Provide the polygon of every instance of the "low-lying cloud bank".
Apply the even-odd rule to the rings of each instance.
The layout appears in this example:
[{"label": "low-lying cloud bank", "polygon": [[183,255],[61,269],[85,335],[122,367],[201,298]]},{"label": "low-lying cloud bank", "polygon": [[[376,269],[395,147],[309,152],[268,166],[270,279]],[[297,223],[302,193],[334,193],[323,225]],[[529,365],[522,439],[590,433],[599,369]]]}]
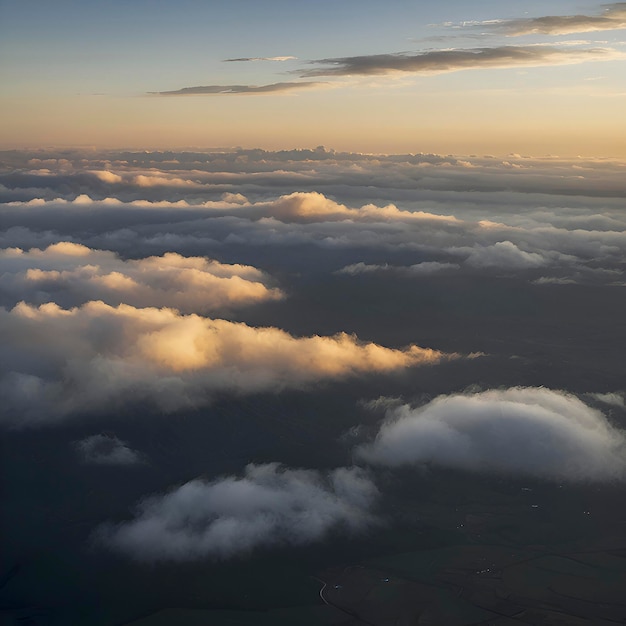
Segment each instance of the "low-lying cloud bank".
[{"label": "low-lying cloud bank", "polygon": [[271,280],[265,273],[253,267],[239,264],[229,265],[199,257],[186,257],[173,253],[136,260],[123,260],[113,252],[92,249],[83,245],[70,242],[59,242],[42,250],[36,248],[26,251],[19,248],[0,249],[0,261],[3,265],[4,272],[0,278],[0,286],[4,292],[12,296],[13,304],[22,300],[33,303],[63,300],[63,304],[78,305],[90,300],[102,300],[113,305],[124,303],[139,307],[172,307],[186,313],[226,310],[263,301],[280,299],[283,295],[279,289],[270,286]]},{"label": "low-lying cloud bank", "polygon": [[406,405],[390,409],[374,441],[357,449],[357,457],[373,464],[395,467],[406,465],[433,465],[480,472],[500,472],[512,475],[523,475],[560,481],[600,481],[626,478],[626,434],[612,426],[603,414],[568,393],[540,388],[512,388],[505,390],[494,390],[468,395],[441,396],[424,406],[416,408]]},{"label": "low-lying cloud bank", "polygon": [[118,410],[134,402],[145,402],[164,412],[204,405],[217,392],[245,393],[303,387],[316,381],[332,380],[370,372],[388,372],[417,365],[436,363],[456,356],[412,345],[400,350],[362,342],[352,335],[297,337],[274,327],[257,328],[241,323],[181,314],[171,309],[137,308],[124,304],[114,307],[99,301],[91,301],[80,307],[65,310],[52,302],[37,307],[21,303],[10,310],[0,309],[2,369],[0,373],[0,386],[4,399],[0,421],[14,427],[49,423],[68,415]]},{"label": "low-lying cloud bank", "polygon": [[376,521],[370,510],[378,495],[377,489],[363,469],[352,467],[335,469],[326,476],[314,470],[285,469],[274,463],[261,465],[248,465],[242,477],[228,476],[213,481],[193,480],[166,494],[145,499],[138,505],[135,519],[116,525],[103,525],[96,533],[96,541],[111,549],[144,561],[220,559],[248,553],[258,547],[302,545],[321,540],[334,529],[342,529],[351,533],[363,531]]}]

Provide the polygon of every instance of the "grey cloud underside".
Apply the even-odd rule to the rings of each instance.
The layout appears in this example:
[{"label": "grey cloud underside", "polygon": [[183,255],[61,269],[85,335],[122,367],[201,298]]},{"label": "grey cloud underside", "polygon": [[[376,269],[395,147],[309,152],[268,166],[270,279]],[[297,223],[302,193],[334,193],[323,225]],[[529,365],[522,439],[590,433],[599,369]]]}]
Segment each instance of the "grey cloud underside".
[{"label": "grey cloud underside", "polygon": [[258,86],[252,85],[214,85],[187,87],[176,90],[153,92],[149,92],[150,95],[169,96],[204,95],[254,94],[280,93],[309,88],[320,85],[322,83],[309,81],[307,82],[282,82]]},{"label": "grey cloud underside", "polygon": [[616,53],[610,49],[594,48],[571,50],[550,46],[500,46],[502,47],[428,51],[415,54],[386,54],[320,59],[312,62],[313,64],[327,66],[309,70],[303,70],[300,76],[307,77],[365,75],[381,75],[396,72],[417,73],[438,73],[472,69],[570,64],[611,58]]},{"label": "grey cloud underside", "polygon": [[74,442],[74,446],[82,461],[87,464],[109,466],[131,466],[141,464],[144,462],[142,455],[128,446],[126,442],[122,441],[112,434],[99,434],[90,436],[78,441]]},{"label": "grey cloud underside", "polygon": [[544,16],[533,18],[525,18],[499,21],[495,23],[488,23],[479,25],[495,32],[501,32],[510,36],[518,36],[532,34],[561,35],[575,33],[615,30],[626,28],[626,2],[608,4],[603,14],[598,16],[584,15]]}]

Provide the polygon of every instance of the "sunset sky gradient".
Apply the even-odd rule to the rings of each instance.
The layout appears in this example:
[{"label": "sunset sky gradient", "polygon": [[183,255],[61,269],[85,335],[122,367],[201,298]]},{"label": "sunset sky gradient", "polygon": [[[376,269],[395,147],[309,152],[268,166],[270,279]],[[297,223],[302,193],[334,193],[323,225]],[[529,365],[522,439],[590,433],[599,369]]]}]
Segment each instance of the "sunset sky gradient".
[{"label": "sunset sky gradient", "polygon": [[485,0],[469,3],[452,0],[440,3],[420,1],[322,0],[312,3],[265,0],[152,2],[146,0],[87,3],[80,1],[0,0],[0,148],[71,146],[162,148],[242,146],[268,149],[313,147],[320,144],[339,150],[371,152],[493,153],[626,156],[626,90],[625,53],[626,2],[605,4],[555,0],[518,3]]}]

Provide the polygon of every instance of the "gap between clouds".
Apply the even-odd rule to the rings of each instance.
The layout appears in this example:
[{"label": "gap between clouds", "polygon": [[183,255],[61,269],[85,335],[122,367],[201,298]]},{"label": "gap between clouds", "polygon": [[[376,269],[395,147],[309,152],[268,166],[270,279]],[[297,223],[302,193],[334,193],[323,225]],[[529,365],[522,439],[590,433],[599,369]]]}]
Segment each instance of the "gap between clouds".
[{"label": "gap between clouds", "polygon": [[258,548],[314,543],[340,528],[352,533],[364,531],[386,520],[374,511],[381,495],[375,483],[376,466],[433,465],[477,472],[569,482],[623,480],[626,476],[626,434],[612,426],[603,414],[567,392],[537,388],[512,388],[475,393],[441,396],[419,408],[377,401],[372,406],[387,407],[387,413],[374,442],[356,447],[357,458],[373,465],[367,471],[357,466],[338,468],[325,474],[318,471],[284,468],[276,463],[247,466],[243,476],[228,476],[209,481],[195,479],[165,494],[148,497],[137,503],[134,519],[116,524],[106,523],[96,529],[93,539],[103,547],[144,561],[216,559],[245,555]]}]

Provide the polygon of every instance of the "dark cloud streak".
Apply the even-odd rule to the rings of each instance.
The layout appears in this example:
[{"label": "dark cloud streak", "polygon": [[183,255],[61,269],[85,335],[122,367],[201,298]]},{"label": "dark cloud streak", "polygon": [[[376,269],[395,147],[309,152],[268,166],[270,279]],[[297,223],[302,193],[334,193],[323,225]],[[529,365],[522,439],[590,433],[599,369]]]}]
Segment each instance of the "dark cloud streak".
[{"label": "dark cloud streak", "polygon": [[313,87],[322,84],[317,82],[281,82],[265,85],[256,86],[254,85],[214,85],[187,87],[176,90],[169,91],[147,92],[151,95],[166,96],[207,95],[255,94],[282,93],[299,89],[304,89]]},{"label": "dark cloud streak", "polygon": [[486,24],[490,29],[497,32],[502,32],[509,36],[519,36],[533,34],[558,35],[623,29],[626,28],[626,2],[621,2],[608,5],[603,15],[599,16],[581,15],[547,16],[506,20]]},{"label": "dark cloud streak", "polygon": [[491,48],[487,47],[467,49],[439,50],[422,52],[415,54],[386,54],[331,58],[316,60],[310,63],[329,66],[299,72],[302,77],[369,75],[382,75],[396,72],[417,73],[441,73],[472,69],[574,64],[590,61],[607,60],[615,54],[614,50],[604,48],[564,49],[553,46],[503,46]]}]

